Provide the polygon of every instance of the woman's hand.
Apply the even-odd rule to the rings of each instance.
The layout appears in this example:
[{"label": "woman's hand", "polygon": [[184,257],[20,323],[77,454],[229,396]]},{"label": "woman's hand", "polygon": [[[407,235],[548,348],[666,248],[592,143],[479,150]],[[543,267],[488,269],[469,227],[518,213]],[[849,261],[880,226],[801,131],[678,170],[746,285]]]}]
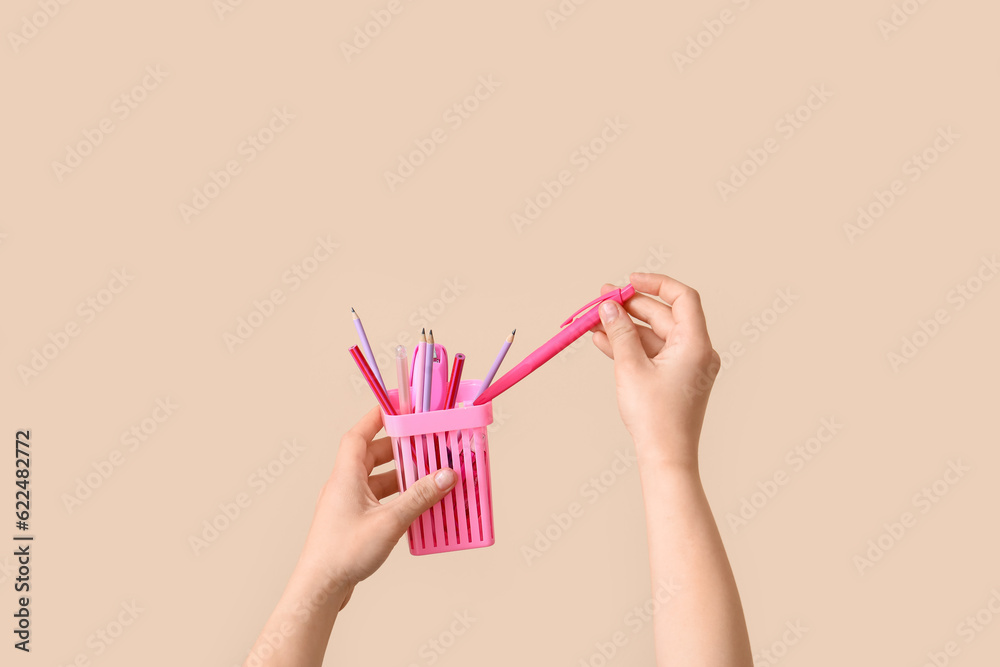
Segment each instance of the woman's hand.
[{"label": "woman's hand", "polygon": [[406,530],[421,514],[441,500],[455,485],[457,478],[453,470],[445,468],[419,480],[397,498],[384,504],[379,501],[398,491],[397,471],[392,470],[372,475],[373,468],[393,460],[391,439],[387,437],[373,439],[382,427],[381,412],[376,406],[343,437],[333,470],[320,495],[305,547],[299,561],[300,569],[346,590],[348,600],[355,585],[370,576],[380,567]]},{"label": "woman's hand", "polygon": [[372,475],[374,467],[393,460],[390,438],[373,439],[382,427],[381,413],[376,406],[343,437],[333,470],[321,493],[303,552],[282,596],[245,663],[246,667],[319,667],[322,663],[331,632],[339,611],[346,606],[356,584],[374,573],[383,563],[408,527],[425,511],[441,500],[455,485],[458,478],[452,469],[442,469],[417,481],[396,499],[386,503],[379,502],[399,489],[395,470]]},{"label": "woman's hand", "polygon": [[[712,347],[699,295],[695,290],[667,276],[655,274],[634,273],[629,278],[637,293],[625,302],[625,308],[610,300],[603,302],[600,307],[601,324],[594,328],[593,342],[608,356],[613,358],[619,410],[626,427],[633,438],[639,455],[653,458],[663,463],[697,469],[697,446],[712,385],[720,367],[720,358]],[[649,326],[636,326],[628,315]],[[605,284],[602,294],[616,288]],[[658,296],[662,301],[646,294]]]},{"label": "woman's hand", "polygon": [[[712,665],[718,667],[751,667],[753,660],[739,593],[698,471],[698,444],[710,391],[720,367],[719,355],[712,349],[699,296],[694,290],[666,276],[636,273],[629,277],[637,292],[623,308],[612,300],[601,304],[602,325],[595,328],[594,343],[613,359],[619,412],[635,443],[646,514],[648,548],[654,589],[668,581],[679,592],[653,614],[658,665]],[[636,327],[629,315],[649,325]],[[667,304],[646,295],[656,295]]]}]

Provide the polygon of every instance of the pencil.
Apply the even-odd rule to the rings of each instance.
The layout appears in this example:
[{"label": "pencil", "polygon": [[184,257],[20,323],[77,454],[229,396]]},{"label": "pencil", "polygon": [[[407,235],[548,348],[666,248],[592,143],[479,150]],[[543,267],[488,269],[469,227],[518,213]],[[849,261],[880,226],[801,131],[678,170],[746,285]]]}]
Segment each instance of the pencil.
[{"label": "pencil", "polygon": [[371,388],[380,406],[385,413],[389,415],[396,415],[397,413],[391,404],[385,391],[377,382],[371,370],[357,345],[349,347],[349,352]]},{"label": "pencil", "polygon": [[463,369],[466,356],[462,353],[457,353],[454,358],[446,396],[445,409],[451,409],[455,407]]},{"label": "pencil", "polygon": [[409,386],[409,376],[407,370],[407,354],[405,346],[399,345],[396,349],[396,359],[399,414],[409,414],[411,410]]},{"label": "pencil", "polygon": [[368,364],[377,379],[378,383],[385,392],[386,386],[383,380],[362,323],[353,306],[351,309],[353,321],[359,337],[361,346]]},{"label": "pencil", "polygon": [[477,393],[476,398],[483,393],[492,382],[502,362],[514,339],[516,328],[506,338],[493,364],[489,370]]},{"label": "pencil", "polygon": [[424,384],[423,405],[423,412],[430,412],[432,387],[433,367],[433,362],[435,354],[433,331],[428,330],[427,342],[425,347],[424,370]]},{"label": "pencil", "polygon": [[426,350],[426,330],[422,328],[421,337],[416,346],[415,354],[412,371],[411,396],[412,408],[414,413],[423,412],[424,365],[423,362]]}]

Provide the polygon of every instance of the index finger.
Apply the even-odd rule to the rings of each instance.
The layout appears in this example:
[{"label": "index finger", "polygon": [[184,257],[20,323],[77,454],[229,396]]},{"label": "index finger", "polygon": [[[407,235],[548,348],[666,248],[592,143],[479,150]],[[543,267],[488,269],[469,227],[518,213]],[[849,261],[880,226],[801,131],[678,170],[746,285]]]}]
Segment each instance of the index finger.
[{"label": "index finger", "polygon": [[707,333],[707,328],[699,294],[696,290],[672,278],[661,274],[639,273],[633,273],[630,277],[630,282],[637,291],[658,295],[666,303],[671,306],[674,320],[678,325],[693,328],[698,331]]},{"label": "index finger", "polygon": [[375,406],[353,427],[351,428],[349,433],[359,436],[364,439],[366,444],[372,441],[377,433],[382,429],[383,425],[381,411],[379,406]]}]

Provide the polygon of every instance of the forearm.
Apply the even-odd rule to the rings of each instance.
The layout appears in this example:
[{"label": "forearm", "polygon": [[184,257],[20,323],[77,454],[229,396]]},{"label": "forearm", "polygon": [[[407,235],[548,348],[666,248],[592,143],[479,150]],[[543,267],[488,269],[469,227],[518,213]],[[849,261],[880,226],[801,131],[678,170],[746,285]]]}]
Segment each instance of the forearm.
[{"label": "forearm", "polygon": [[245,665],[257,667],[321,667],[334,623],[348,593],[343,587],[300,563],[293,574],[282,596],[255,644]]},{"label": "forearm", "polygon": [[642,449],[637,446],[649,541],[649,553],[654,589],[663,584],[672,585],[677,591],[667,604],[660,605],[654,619],[657,666],[680,665],[687,667],[750,667],[752,661],[747,630],[738,591],[719,532],[703,489],[696,464],[683,466],[669,464],[646,452],[665,451],[662,447]]}]

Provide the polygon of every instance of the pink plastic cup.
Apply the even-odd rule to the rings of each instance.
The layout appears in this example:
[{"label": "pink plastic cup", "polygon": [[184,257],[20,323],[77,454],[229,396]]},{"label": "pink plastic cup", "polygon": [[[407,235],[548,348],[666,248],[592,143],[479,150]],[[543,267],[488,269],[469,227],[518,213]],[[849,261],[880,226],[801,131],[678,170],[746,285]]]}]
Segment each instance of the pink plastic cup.
[{"label": "pink plastic cup", "polygon": [[[467,401],[470,406],[393,416],[383,413],[383,422],[387,435],[391,438],[399,488],[404,491],[420,478],[446,467],[454,469],[459,477],[457,485],[444,499],[421,515],[407,530],[411,555],[420,555],[485,547],[495,544],[488,444],[486,427],[493,422],[491,401],[475,407],[471,405],[483,381],[470,379],[461,381],[456,404]],[[389,401],[398,410],[398,390],[389,390]]]}]

